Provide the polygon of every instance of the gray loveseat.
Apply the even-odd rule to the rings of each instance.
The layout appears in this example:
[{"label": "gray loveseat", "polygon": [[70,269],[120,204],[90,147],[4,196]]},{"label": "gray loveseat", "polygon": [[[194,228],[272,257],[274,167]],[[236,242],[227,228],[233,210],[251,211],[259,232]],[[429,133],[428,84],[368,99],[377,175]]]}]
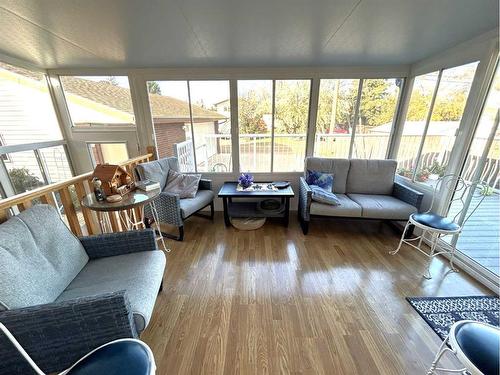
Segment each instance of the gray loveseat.
[{"label": "gray loveseat", "polygon": [[299,218],[304,234],[307,234],[311,217],[315,216],[372,219],[395,221],[406,221],[410,215],[420,209],[423,194],[399,183],[394,181],[397,164],[396,160],[340,159],[310,157],[305,160],[305,171],[312,170],[333,174],[334,182],[333,191],[340,200],[340,205],[336,206],[316,202],[312,200],[312,191],[304,177],[300,177],[299,192]]},{"label": "gray loveseat", "polygon": [[[36,205],[0,225],[0,321],[9,329],[38,364],[47,372],[62,370],[98,346],[115,339],[129,337],[137,337],[149,322],[162,281],[166,262],[165,254],[157,249],[152,229],[78,238],[72,234],[61,219],[56,209],[48,205]],[[10,373],[24,373],[25,361],[20,360],[16,351],[0,333],[0,349],[1,367]]]}]

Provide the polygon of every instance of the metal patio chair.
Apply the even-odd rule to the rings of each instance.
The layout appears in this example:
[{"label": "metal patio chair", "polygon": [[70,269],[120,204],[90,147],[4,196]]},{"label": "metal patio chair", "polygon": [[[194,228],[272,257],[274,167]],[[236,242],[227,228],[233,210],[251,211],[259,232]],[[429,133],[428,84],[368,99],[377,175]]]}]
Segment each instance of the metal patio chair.
[{"label": "metal patio chair", "polygon": [[[388,253],[395,256],[400,250],[403,243],[408,245],[416,249],[428,257],[429,259],[424,276],[427,280],[431,278],[430,269],[432,258],[442,254],[449,256],[449,263],[452,271],[458,272],[454,265],[454,260],[457,240],[452,239],[451,244],[444,241],[439,240],[446,236],[459,236],[462,231],[464,225],[477,209],[484,199],[484,194],[482,197],[469,213],[465,212],[472,196],[469,192],[477,187],[478,183],[468,182],[458,175],[450,174],[439,178],[434,188],[431,204],[427,211],[410,215],[400,240],[397,249]],[[450,204],[451,208],[455,202],[460,205],[459,208],[453,217],[442,216],[436,213],[438,209],[437,194],[439,193],[446,198],[450,193],[452,197]],[[421,248],[423,241],[426,237],[430,233],[430,253]],[[406,232],[412,233],[415,227],[421,230],[420,235],[409,238],[405,238]],[[459,224],[461,218],[465,219]]]}]

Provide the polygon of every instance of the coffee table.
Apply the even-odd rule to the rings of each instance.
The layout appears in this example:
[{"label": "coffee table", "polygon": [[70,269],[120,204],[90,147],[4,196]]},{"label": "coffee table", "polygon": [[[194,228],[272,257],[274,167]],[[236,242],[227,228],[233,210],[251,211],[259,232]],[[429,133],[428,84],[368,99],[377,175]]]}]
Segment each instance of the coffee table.
[{"label": "coffee table", "polygon": [[[283,225],[287,228],[289,221],[290,198],[294,197],[293,187],[289,186],[287,188],[270,191],[269,190],[257,191],[237,191],[238,182],[225,182],[218,193],[218,197],[223,199],[225,225],[230,227],[230,218],[241,218],[252,217],[256,218],[269,217],[278,217],[283,219]],[[258,209],[258,200],[268,199],[270,198],[279,199],[282,205],[284,205],[284,210],[278,213],[274,212],[264,212]],[[252,198],[252,201],[236,201],[237,197],[245,199]]]}]

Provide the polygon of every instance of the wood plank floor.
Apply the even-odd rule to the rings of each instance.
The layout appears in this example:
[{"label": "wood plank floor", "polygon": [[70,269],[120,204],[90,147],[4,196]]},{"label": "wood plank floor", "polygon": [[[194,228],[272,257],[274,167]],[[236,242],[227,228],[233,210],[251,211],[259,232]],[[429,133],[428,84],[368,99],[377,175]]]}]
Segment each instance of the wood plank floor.
[{"label": "wood plank floor", "polygon": [[425,266],[425,257],[406,247],[395,256],[387,255],[397,245],[398,235],[385,225],[374,222],[318,220],[312,222],[308,236],[303,235],[294,216],[287,230],[278,223],[269,222],[260,230],[245,232],[225,228],[220,213],[214,223],[201,218],[191,218],[186,224],[185,242],[167,241],[172,250],[168,255],[163,290],[159,296],[151,322],[141,338],[152,347],[160,374],[425,374],[441,341],[405,300],[405,296],[448,296],[492,294],[463,273],[447,273],[448,267],[438,259],[434,260],[432,270],[433,280],[425,280],[421,276]]}]

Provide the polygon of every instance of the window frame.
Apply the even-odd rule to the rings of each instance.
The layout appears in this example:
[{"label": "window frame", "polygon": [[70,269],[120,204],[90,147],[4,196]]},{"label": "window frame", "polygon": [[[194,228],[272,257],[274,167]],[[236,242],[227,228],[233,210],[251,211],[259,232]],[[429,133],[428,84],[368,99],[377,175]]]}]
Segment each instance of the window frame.
[{"label": "window frame", "polygon": [[[419,74],[410,77],[414,83],[415,78],[424,75],[437,71],[438,75],[435,86],[433,90],[432,98],[426,115],[424,128],[417,153],[415,156],[416,164],[411,176],[411,178],[400,175],[397,172],[397,177],[411,182],[431,191],[432,187],[425,183],[417,180],[417,176],[421,163],[421,158],[433,112],[437,96],[439,92],[442,76],[444,71],[473,63],[477,63],[476,69],[473,76],[462,114],[457,131],[457,134],[462,129],[465,115],[468,109],[467,107],[469,102],[472,89],[477,77],[481,61],[479,58],[474,60],[460,63],[456,65],[444,66],[437,69],[430,70],[429,72],[419,72]],[[408,107],[407,107],[400,125],[401,131],[399,135],[398,144],[394,154],[394,155],[397,160],[397,152],[401,146],[401,141],[403,138],[404,127],[406,122]],[[458,136],[456,136],[452,149],[450,151],[450,161],[453,155],[453,151],[457,144]],[[449,174],[451,169],[452,169],[451,162],[449,162],[446,167],[444,174]],[[414,86],[412,85],[408,98],[408,105],[409,105]]]},{"label": "window frame", "polygon": [[[119,72],[115,74],[106,74],[102,72],[91,73],[71,72],[63,72],[61,73],[56,73],[55,75],[62,97],[67,118],[69,122],[69,131],[76,133],[87,133],[110,132],[124,132],[131,131],[136,132],[138,128],[138,123],[140,117],[138,115],[138,106],[134,100],[133,87],[131,80],[131,74],[123,72]],[[61,77],[67,77],[65,76],[78,78],[83,77],[108,77],[112,76],[119,77],[126,77],[128,82],[132,107],[134,114],[134,124],[126,125],[121,124],[117,125],[103,124],[105,125],[76,126],[73,120],[66,91]],[[47,78],[54,78],[54,76],[47,75]]]},{"label": "window frame", "polygon": [[406,87],[407,77],[398,76],[394,77],[381,76],[373,77],[368,77],[330,78],[326,78],[322,77],[318,78],[318,96],[315,110],[316,114],[314,119],[314,123],[308,125],[313,127],[312,136],[313,136],[312,145],[311,156],[315,156],[314,151],[316,141],[317,119],[317,114],[319,110],[319,107],[321,80],[359,80],[356,98],[353,121],[354,126],[350,135],[350,141],[349,150],[347,158],[352,159],[355,143],[355,139],[360,112],[362,94],[363,94],[364,81],[372,79],[388,79],[400,80],[399,90],[394,109],[394,114],[392,120],[391,129],[388,138],[387,145],[384,157],[386,159],[390,156],[393,148],[393,140],[396,133],[398,120],[401,109],[401,105],[404,91]]}]

